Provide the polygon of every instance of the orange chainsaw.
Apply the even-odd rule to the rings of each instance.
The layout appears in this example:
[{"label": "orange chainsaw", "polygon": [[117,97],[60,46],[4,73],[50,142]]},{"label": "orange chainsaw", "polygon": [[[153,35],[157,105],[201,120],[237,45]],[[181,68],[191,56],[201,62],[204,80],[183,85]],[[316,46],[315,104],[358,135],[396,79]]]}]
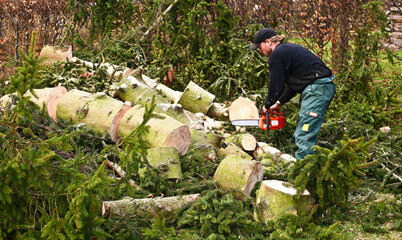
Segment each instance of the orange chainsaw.
[{"label": "orange chainsaw", "polygon": [[260,127],[261,130],[276,130],[280,129],[284,127],[286,122],[281,111],[279,111],[277,115],[270,115],[267,110],[265,114],[264,114],[260,107],[260,118],[258,119],[240,119],[231,121],[232,126],[243,126],[256,127]]}]

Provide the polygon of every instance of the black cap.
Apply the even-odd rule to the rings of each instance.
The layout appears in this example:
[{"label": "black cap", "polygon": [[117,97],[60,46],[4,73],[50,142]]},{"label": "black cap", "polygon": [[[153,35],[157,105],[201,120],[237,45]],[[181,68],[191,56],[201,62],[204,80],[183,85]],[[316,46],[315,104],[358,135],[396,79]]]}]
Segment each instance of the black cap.
[{"label": "black cap", "polygon": [[269,28],[263,28],[258,31],[257,32],[254,37],[254,44],[251,48],[251,50],[253,50],[257,49],[260,44],[267,39],[268,39],[277,35],[275,31],[273,29]]}]

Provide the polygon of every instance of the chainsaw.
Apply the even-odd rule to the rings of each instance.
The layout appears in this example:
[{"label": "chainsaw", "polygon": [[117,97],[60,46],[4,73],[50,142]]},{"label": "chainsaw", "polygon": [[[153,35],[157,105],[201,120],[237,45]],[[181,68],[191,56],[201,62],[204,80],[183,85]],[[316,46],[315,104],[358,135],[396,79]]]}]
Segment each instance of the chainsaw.
[{"label": "chainsaw", "polygon": [[284,127],[286,122],[281,111],[278,111],[278,114],[274,115],[270,115],[267,110],[266,113],[263,113],[261,107],[260,110],[260,118],[258,119],[240,119],[231,121],[232,126],[241,126],[258,127],[262,130],[276,130],[280,129]]}]

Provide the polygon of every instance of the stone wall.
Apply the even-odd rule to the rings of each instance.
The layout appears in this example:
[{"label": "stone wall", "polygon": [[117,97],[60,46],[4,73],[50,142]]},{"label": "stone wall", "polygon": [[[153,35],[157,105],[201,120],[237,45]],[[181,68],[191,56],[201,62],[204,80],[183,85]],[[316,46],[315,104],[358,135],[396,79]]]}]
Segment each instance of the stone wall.
[{"label": "stone wall", "polygon": [[391,29],[391,33],[390,35],[391,39],[389,47],[392,49],[397,50],[402,50],[402,3],[397,3],[397,1],[390,5],[388,10],[387,11],[387,17],[389,20],[389,24]]}]

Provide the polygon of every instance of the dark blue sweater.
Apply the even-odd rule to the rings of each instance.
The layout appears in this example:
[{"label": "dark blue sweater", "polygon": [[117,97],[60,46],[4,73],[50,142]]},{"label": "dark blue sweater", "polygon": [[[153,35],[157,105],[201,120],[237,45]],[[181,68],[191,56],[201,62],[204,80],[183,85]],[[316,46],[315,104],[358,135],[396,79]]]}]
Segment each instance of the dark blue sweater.
[{"label": "dark blue sweater", "polygon": [[301,93],[305,88],[307,86],[312,83],[317,79],[332,76],[332,71],[327,67],[323,61],[307,49],[299,45],[290,43],[279,43],[269,57],[269,62],[270,80],[268,94],[265,102],[265,106],[267,109],[273,105],[276,101],[280,101],[281,105],[287,102],[297,94],[295,93]]}]

